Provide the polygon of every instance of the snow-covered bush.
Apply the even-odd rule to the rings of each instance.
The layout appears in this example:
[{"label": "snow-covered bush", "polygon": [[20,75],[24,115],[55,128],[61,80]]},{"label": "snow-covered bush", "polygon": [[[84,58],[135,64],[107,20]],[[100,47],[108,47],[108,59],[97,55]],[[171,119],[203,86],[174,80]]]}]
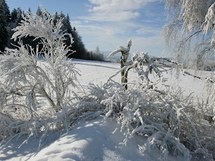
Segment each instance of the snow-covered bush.
[{"label": "snow-covered bush", "polygon": [[[19,26],[14,29],[13,39],[18,40],[19,44],[15,49],[8,49],[5,53],[5,55],[1,57],[0,66],[1,71],[0,94],[0,140],[11,135],[18,134],[23,134],[36,133],[41,131],[45,131],[50,129],[54,129],[58,126],[62,126],[62,122],[65,126],[64,118],[68,107],[71,103],[72,90],[77,87],[77,79],[76,77],[78,73],[71,61],[66,61],[66,55],[71,52],[65,44],[65,35],[70,36],[72,41],[72,36],[67,34],[61,29],[62,25],[62,19],[60,19],[55,22],[54,17],[45,11],[40,16],[31,14],[30,12],[25,14]],[[30,36],[35,37],[35,40],[40,38],[40,43],[35,51],[31,46],[22,44],[21,38],[25,37]],[[42,60],[39,60],[40,55],[44,56]],[[39,45],[43,47],[39,51]]]},{"label": "snow-covered bush", "polygon": [[202,158],[201,160],[213,160],[212,158],[214,141],[214,137],[211,133],[207,133],[206,129],[212,131],[213,125],[204,120],[204,114],[196,109],[196,105],[192,100],[192,96],[186,97],[184,99],[181,89],[171,93],[172,90],[161,91],[152,89],[132,88],[125,90],[121,84],[111,81],[110,81],[102,87],[94,86],[92,85],[89,90],[90,95],[82,98],[82,101],[87,104],[87,102],[94,103],[91,107],[97,106],[99,110],[103,113],[105,118],[110,117],[115,118],[121,126],[121,131],[124,132],[125,136],[123,143],[126,144],[127,140],[134,135],[138,135],[148,140],[143,144],[140,143],[139,148],[140,151],[145,152],[157,151],[163,155],[160,155],[160,160],[164,160],[168,156],[180,157],[185,160],[193,159],[201,154]]},{"label": "snow-covered bush", "polygon": [[[123,70],[130,70],[132,67],[136,72],[139,78],[139,82],[126,90],[123,85],[112,80],[112,76],[103,87],[91,85],[89,89],[89,95],[81,99],[84,103],[93,102],[95,103],[92,107],[99,107],[98,109],[103,113],[105,117],[113,117],[121,126],[121,131],[124,132],[125,136],[123,143],[126,144],[127,140],[134,135],[138,135],[143,137],[143,139],[148,139],[145,143],[139,146],[139,150],[145,153],[150,153],[153,151],[157,151],[162,155],[158,155],[160,160],[166,160],[168,156],[180,157],[184,160],[194,160],[201,155],[201,160],[213,160],[214,152],[213,153],[214,145],[214,137],[212,134],[213,124],[205,120],[206,112],[200,111],[204,109],[203,104],[199,104],[195,102],[191,95],[188,97],[183,97],[183,92],[179,89],[169,89],[165,87],[160,90],[156,84],[158,84],[150,80],[150,75],[153,71],[158,78],[157,80],[162,81],[162,71],[167,70],[161,66],[163,66],[165,61],[171,64],[176,64],[167,59],[152,58],[147,55],[149,54],[141,53],[134,56],[130,62],[129,61]],[[120,72],[119,70],[113,77]]]}]

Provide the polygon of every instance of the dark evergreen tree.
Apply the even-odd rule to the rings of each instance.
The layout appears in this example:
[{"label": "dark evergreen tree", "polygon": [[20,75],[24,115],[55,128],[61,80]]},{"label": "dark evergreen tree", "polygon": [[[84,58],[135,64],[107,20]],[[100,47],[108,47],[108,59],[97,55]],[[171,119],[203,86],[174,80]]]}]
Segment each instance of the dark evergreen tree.
[{"label": "dark evergreen tree", "polygon": [[72,29],[70,21],[70,18],[68,14],[67,15],[65,19],[65,24],[67,28],[67,31],[70,33],[72,33]]},{"label": "dark evergreen tree", "polygon": [[75,27],[72,28],[70,21],[69,15],[66,16],[61,12],[59,15],[56,11],[55,16],[55,21],[56,21],[61,18],[62,20],[63,18],[62,24],[63,22],[62,30],[67,32],[68,33],[72,35],[73,40],[71,40],[69,36],[66,36],[66,42],[65,42],[67,46],[71,46],[71,48],[70,48],[72,52],[70,53],[68,53],[68,57],[71,58],[77,58],[84,59],[88,59],[88,54],[87,50],[86,50],[83,42]]},{"label": "dark evergreen tree", "polygon": [[11,13],[11,20],[9,21],[14,22],[18,19],[17,18],[18,13],[17,9],[13,9],[13,11]]},{"label": "dark evergreen tree", "polygon": [[[63,25],[63,30],[65,30],[68,34],[72,34],[72,27],[71,27],[69,15],[65,16],[67,17],[64,16]],[[68,53],[67,57],[68,56],[70,58],[71,58],[74,51],[73,44],[73,38],[72,40],[70,36],[66,36],[66,38],[65,42],[67,46],[72,46],[70,47],[71,51],[72,52]]]},{"label": "dark evergreen tree", "polygon": [[[72,41],[70,36],[66,36],[66,38],[65,42],[67,46],[70,46],[71,51],[72,52],[68,53],[68,57],[71,58],[89,59],[90,55],[87,50],[86,50],[83,42],[75,27],[72,27],[70,21],[69,15],[65,16],[66,15],[61,12],[59,15],[56,11],[54,18],[54,23],[56,23],[58,19],[63,19],[62,23],[63,23],[62,27],[62,31],[64,31],[67,33],[72,35]],[[17,27],[22,19],[22,15],[25,15],[25,12],[24,12],[19,8],[15,9],[11,12],[11,17],[8,26],[9,30],[9,37],[11,38],[13,34],[13,28]],[[22,40],[24,45],[30,45],[35,51],[37,47],[39,44],[39,49],[42,49],[42,46],[40,46],[40,39],[36,39],[35,41],[35,38],[31,36],[28,36],[21,39]],[[43,10],[39,7],[38,8],[36,12],[37,15],[42,15]],[[17,45],[17,42],[15,42],[12,40],[11,39],[10,44],[14,44],[14,45],[8,47],[13,47]],[[3,34],[7,33],[4,31],[2,31]],[[31,12],[30,8],[27,12]],[[6,34],[5,37],[7,37]],[[2,29],[1,27],[0,30]]]},{"label": "dark evergreen tree", "polygon": [[18,26],[19,23],[21,22],[22,18],[23,11],[19,8],[15,9],[14,8],[12,12],[11,13],[11,18],[8,24],[8,33],[9,39],[8,43],[9,41],[8,46],[10,48],[14,48],[15,45],[17,45],[17,42],[16,42],[12,39],[11,38],[14,32],[13,29]]},{"label": "dark evergreen tree", "polygon": [[5,23],[9,23],[8,22],[10,18],[10,13],[9,8],[5,1],[6,0],[0,0],[0,11],[1,15],[0,13],[1,19],[2,17],[4,22],[5,20]]},{"label": "dark evergreen tree", "polygon": [[42,15],[42,11],[40,7],[39,6],[36,12],[37,15],[40,16]]},{"label": "dark evergreen tree", "polygon": [[12,12],[11,13],[11,17],[10,22],[14,23],[15,25],[14,24],[15,28],[18,24],[19,23],[21,22],[22,16],[23,11],[19,8],[15,9],[14,8]]},{"label": "dark evergreen tree", "polygon": [[5,27],[5,25],[0,22],[0,36],[1,34],[0,39],[0,52],[1,50],[0,54],[3,50],[4,51],[5,48],[7,44],[7,39],[8,41],[7,37],[8,37],[7,31]]},{"label": "dark evergreen tree", "polygon": [[10,13],[9,8],[6,3],[5,0],[0,0],[0,36],[1,34],[0,39],[0,51],[4,51],[4,50],[8,43],[8,36],[7,25],[9,21],[10,17]]},{"label": "dark evergreen tree", "polygon": [[84,59],[88,59],[88,55],[87,50],[86,50],[83,42],[82,41],[81,37],[78,33],[75,27],[73,27],[72,32],[73,41],[74,41],[72,45],[72,50],[73,50],[76,52],[72,54],[71,57],[76,58]]}]

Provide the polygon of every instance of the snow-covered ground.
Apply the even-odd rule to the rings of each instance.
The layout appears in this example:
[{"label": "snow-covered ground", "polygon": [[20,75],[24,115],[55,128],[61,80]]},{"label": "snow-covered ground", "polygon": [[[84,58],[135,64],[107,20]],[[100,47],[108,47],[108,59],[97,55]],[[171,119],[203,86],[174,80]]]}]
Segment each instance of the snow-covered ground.
[{"label": "snow-covered ground", "polygon": [[[177,89],[175,88],[181,87],[183,91],[184,95],[188,95],[192,93],[194,98],[195,97],[204,100],[208,95],[208,94],[212,92],[214,87],[212,83],[206,83],[206,80],[201,80],[187,75],[183,75],[181,71],[178,75],[176,70],[168,69],[167,68],[167,72],[163,72],[163,77],[167,79],[167,80],[162,82],[162,84],[164,84],[175,90]],[[79,70],[81,75],[77,78],[84,87],[85,87],[90,83],[101,85],[107,82],[108,78],[112,76],[117,73],[120,69],[120,64],[116,63],[103,62],[91,61],[75,60],[74,62]],[[202,71],[186,70],[189,72],[198,76],[199,75],[205,77],[212,77],[214,73],[210,72]],[[137,75],[134,71],[130,70],[128,76],[130,85],[137,83]],[[118,74],[112,79],[118,82],[120,82],[120,74]],[[155,79],[159,79],[158,78],[154,78],[154,76],[152,76],[151,80]]]},{"label": "snow-covered ground", "polygon": [[58,161],[64,160],[87,161],[97,161],[106,160],[104,161],[117,160],[121,161],[128,160],[148,160],[148,156],[141,156],[136,146],[138,143],[138,139],[136,138],[131,139],[127,144],[127,146],[121,145],[120,144],[123,140],[123,133],[117,131],[114,135],[112,134],[117,127],[115,122],[110,120],[106,121],[100,118],[95,120],[82,123],[84,122],[78,124],[77,127],[65,134],[56,140],[56,135],[50,136],[49,141],[54,141],[51,144],[39,151],[37,150],[38,145],[38,141],[34,138],[29,140],[29,142],[24,145],[19,149],[18,148],[20,142],[13,141],[8,143],[1,151],[0,158],[2,160],[14,160],[12,161],[22,160],[49,161],[47,160]]},{"label": "snow-covered ground", "polygon": [[[159,157],[159,153],[156,152],[152,153],[145,153],[141,154],[138,150],[138,144],[145,141],[137,137],[130,139],[126,146],[122,144],[123,142],[124,135],[119,129],[118,125],[112,119],[105,120],[99,116],[98,118],[81,122],[73,129],[71,131],[64,133],[57,132],[45,137],[41,143],[41,138],[31,137],[27,142],[21,143],[27,138],[15,138],[5,143],[0,144],[0,161],[6,160],[15,161],[19,160],[42,161],[68,161],[72,160],[77,161],[99,161],[103,160],[108,161],[129,161],[127,160],[136,161],[156,161]],[[114,63],[90,61],[74,60],[74,62],[81,75],[77,78],[82,86],[84,91],[89,83],[101,85],[107,82],[108,78],[116,73],[119,69],[120,64]],[[170,79],[163,84],[174,87],[180,85],[183,89],[185,95],[193,92],[194,97],[202,99],[205,99],[208,93],[208,89],[212,88],[205,85],[206,83],[203,81],[187,76],[180,75],[178,79],[175,78],[174,71],[172,74],[167,73],[164,75]],[[131,71],[129,74],[129,79],[131,84],[137,80],[137,74]],[[176,160],[183,161],[183,158],[166,158],[172,161]],[[120,81],[120,76],[116,75],[113,79],[118,82]],[[43,147],[42,149],[38,149],[38,147]],[[42,144],[42,146],[38,145]]]},{"label": "snow-covered ground", "polygon": [[[100,117],[99,118],[82,122],[81,122],[72,130],[66,133],[62,134],[58,132],[54,134],[50,134],[45,141],[45,145],[42,149],[38,149],[40,143],[40,139],[33,137],[29,139],[27,143],[21,144],[24,139],[20,138],[19,140],[15,139],[8,142],[2,145],[0,149],[0,160],[17,161],[27,161],[25,160],[34,161],[157,161],[160,156],[158,150],[153,153],[147,153],[141,154],[138,149],[138,145],[144,142],[145,140],[137,136],[129,139],[125,146],[123,142],[124,136],[116,122],[110,119],[106,120]],[[185,158],[173,158],[169,156],[166,161],[183,161]]]}]

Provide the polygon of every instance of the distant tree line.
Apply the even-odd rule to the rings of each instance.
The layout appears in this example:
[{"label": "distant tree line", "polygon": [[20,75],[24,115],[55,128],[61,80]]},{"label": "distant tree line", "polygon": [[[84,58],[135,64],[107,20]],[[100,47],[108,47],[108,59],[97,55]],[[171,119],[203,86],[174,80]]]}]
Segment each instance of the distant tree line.
[{"label": "distant tree line", "polygon": [[[15,48],[18,42],[11,39],[14,32],[13,31],[14,28],[17,27],[22,20],[22,15],[23,15],[27,14],[20,8],[16,8],[14,9],[10,12],[9,8],[5,1],[6,0],[0,0],[0,50],[1,54],[5,49],[6,47],[11,48]],[[87,51],[83,42],[80,35],[78,33],[76,28],[71,26],[69,14],[65,15],[65,14],[61,12],[61,13],[56,12],[54,16],[56,23],[58,19],[63,19],[63,23],[62,30],[72,35],[73,41],[72,39],[71,41],[69,36],[67,36],[65,42],[67,46],[71,46],[70,48],[72,52],[67,54],[68,58],[75,58],[93,60],[103,60],[103,55],[100,53],[98,53],[98,46],[95,51]],[[31,36],[27,36],[27,37],[21,39],[24,45],[30,45],[35,51],[37,46],[39,47],[39,51],[42,46],[40,46],[40,39],[35,39],[35,38]],[[36,12],[37,15],[42,15],[43,10],[39,7],[38,8]],[[31,12],[30,8],[27,12]]]}]

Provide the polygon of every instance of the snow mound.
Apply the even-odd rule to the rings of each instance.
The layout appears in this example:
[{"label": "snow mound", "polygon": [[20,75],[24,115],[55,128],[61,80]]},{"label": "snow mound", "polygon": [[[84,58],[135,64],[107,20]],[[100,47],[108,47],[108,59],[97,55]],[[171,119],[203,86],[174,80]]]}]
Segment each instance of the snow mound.
[{"label": "snow mound", "polygon": [[[117,127],[115,122],[110,120],[104,121],[101,119],[97,119],[97,120],[79,123],[79,125],[74,129],[65,134],[48,146],[44,148],[37,153],[35,146],[38,146],[38,142],[30,140],[28,141],[28,145],[24,145],[19,149],[14,149],[15,152],[14,155],[10,155],[10,158],[6,157],[7,156],[1,154],[11,154],[14,152],[9,148],[12,146],[16,147],[17,144],[19,144],[16,139],[15,139],[8,144],[10,146],[0,149],[0,159],[1,160],[8,160],[13,161],[18,160],[41,161],[50,161],[48,160],[57,161],[83,161],[98,161],[102,160],[106,161],[113,160],[121,161],[134,160],[143,160],[143,156],[139,152],[137,148],[137,139],[132,139],[129,141],[127,146],[121,145],[120,144],[123,140],[124,136],[119,130],[115,130]],[[23,155],[26,150],[26,146],[30,149],[35,148],[35,151],[30,151],[31,154]],[[48,137],[57,137],[51,135]],[[48,138],[52,141],[53,139]]]},{"label": "snow mound", "polygon": [[[105,121],[101,118],[98,119],[79,123],[77,127],[63,135],[57,139],[56,138],[56,134],[51,134],[48,139],[51,140],[55,140],[49,145],[39,151],[37,151],[39,139],[31,138],[26,144],[22,146],[18,149],[14,149],[21,143],[15,139],[0,149],[0,160],[17,161],[17,160],[24,161],[28,160],[29,161],[112,161],[156,161],[159,154],[152,154],[154,153],[146,154],[141,154],[138,149],[138,143],[147,141],[142,138],[141,140],[138,136],[134,136],[133,138],[129,139],[126,145],[122,144],[124,137],[123,132],[120,131],[118,126],[115,121],[109,119]],[[13,145],[14,151],[10,150]]]},{"label": "snow mound", "polygon": [[88,161],[98,161],[102,160],[106,161],[113,160],[121,161],[134,160],[142,160],[143,158],[139,153],[137,147],[134,145],[137,145],[136,140],[132,139],[127,146],[121,145],[118,143],[122,142],[123,137],[121,132],[118,131],[117,134],[112,134],[116,127],[115,123],[112,121],[108,121],[97,120],[84,123],[80,124],[78,127],[72,130],[53,143],[49,146],[43,149],[35,156],[30,159],[33,161],[41,161],[50,160],[55,161],[72,160],[79,161],[83,160]]}]

